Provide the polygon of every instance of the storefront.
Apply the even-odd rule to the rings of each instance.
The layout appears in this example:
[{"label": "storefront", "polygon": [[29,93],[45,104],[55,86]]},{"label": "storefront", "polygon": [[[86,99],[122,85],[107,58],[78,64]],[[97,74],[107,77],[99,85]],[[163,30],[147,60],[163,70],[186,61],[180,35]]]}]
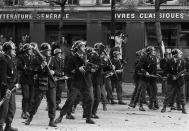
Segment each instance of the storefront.
[{"label": "storefront", "polygon": [[[20,11],[0,11],[0,33],[7,37],[11,36],[16,43],[20,42],[22,35],[26,34],[30,34],[30,41],[34,41],[40,44],[45,41],[47,42],[58,41],[58,34],[60,15],[59,11],[51,9],[37,9],[39,10],[32,9],[28,11],[27,9],[24,9]],[[144,9],[133,12],[126,11],[122,11],[116,12],[115,16],[116,20],[116,25],[115,29],[118,31],[121,31],[128,34],[128,42],[124,50],[123,50],[126,55],[128,62],[125,69],[124,81],[131,81],[134,70],[133,66],[135,61],[135,52],[140,49],[147,45],[156,45],[156,39],[154,21],[155,15],[153,9]],[[94,10],[82,10],[80,11],[70,11],[65,13],[63,20],[63,32],[64,36],[69,44],[71,45],[74,40],[82,39],[87,40],[88,44],[92,46],[97,42],[102,42],[105,44],[107,44],[111,21],[110,15],[110,11]],[[184,54],[189,56],[189,11],[185,10],[185,11],[178,9],[172,10],[168,9],[162,11],[160,15],[162,26],[163,39],[165,43],[165,45],[172,48],[176,47],[183,48]]]}]

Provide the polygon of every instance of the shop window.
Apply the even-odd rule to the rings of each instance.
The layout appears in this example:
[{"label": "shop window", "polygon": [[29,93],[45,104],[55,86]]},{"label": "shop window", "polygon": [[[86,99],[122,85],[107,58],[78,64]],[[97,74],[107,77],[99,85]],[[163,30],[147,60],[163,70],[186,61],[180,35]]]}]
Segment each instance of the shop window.
[{"label": "shop window", "polygon": [[[111,4],[111,0],[101,0],[101,3],[104,4]],[[122,1],[120,0],[115,0],[115,3],[120,3]]]},{"label": "shop window", "polygon": [[68,0],[68,4],[75,5],[77,5],[79,3],[78,0]]},{"label": "shop window", "polygon": [[[178,37],[177,36],[178,29],[177,28],[177,24],[171,23],[163,23],[161,24],[163,39],[164,43],[166,47],[173,48],[177,46]],[[147,23],[146,26],[146,39],[147,45],[150,45],[157,46],[157,39],[155,29],[155,24],[153,23]]]},{"label": "shop window", "polygon": [[186,23],[182,23],[181,26],[181,31],[189,31],[189,23],[185,22]]}]

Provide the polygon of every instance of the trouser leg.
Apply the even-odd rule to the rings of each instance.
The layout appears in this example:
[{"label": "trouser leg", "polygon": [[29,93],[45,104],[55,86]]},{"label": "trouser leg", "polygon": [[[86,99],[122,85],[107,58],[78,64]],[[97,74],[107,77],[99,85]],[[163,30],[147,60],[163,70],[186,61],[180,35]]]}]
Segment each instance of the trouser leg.
[{"label": "trouser leg", "polygon": [[28,110],[29,106],[29,102],[30,90],[30,86],[27,84],[23,84],[21,85],[22,89],[22,110],[25,114]]},{"label": "trouser leg", "polygon": [[29,112],[30,116],[31,116],[35,115],[40,104],[42,99],[43,99],[44,91],[39,90],[41,89],[35,88],[34,93],[34,97],[33,101],[31,105],[31,108]]},{"label": "trouser leg", "polygon": [[98,107],[101,99],[101,90],[100,85],[97,85],[93,87],[94,101],[93,107],[92,110],[92,114],[96,114],[97,112]]},{"label": "trouser leg", "polygon": [[67,99],[60,112],[61,117],[62,116],[69,112],[71,111],[69,110],[71,110],[74,103],[76,99],[78,94],[80,93],[79,89],[75,88],[71,88],[68,94],[68,95]]},{"label": "trouser leg", "polygon": [[50,119],[54,119],[55,118],[56,108],[56,88],[49,88],[47,92],[46,91],[46,96],[48,104],[48,115]]}]

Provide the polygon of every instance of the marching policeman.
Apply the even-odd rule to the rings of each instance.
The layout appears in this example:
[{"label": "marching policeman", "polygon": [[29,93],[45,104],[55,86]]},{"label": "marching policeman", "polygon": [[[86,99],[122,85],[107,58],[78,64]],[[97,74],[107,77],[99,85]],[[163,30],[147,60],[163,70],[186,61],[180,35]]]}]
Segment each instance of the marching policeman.
[{"label": "marching policeman", "polygon": [[32,54],[33,54],[31,45],[27,43],[27,44],[24,45],[22,51],[22,55],[21,53],[18,57],[17,66],[18,70],[20,73],[20,81],[22,89],[22,112],[21,116],[23,119],[27,119],[28,115],[29,116],[28,112],[30,108],[32,100],[33,92],[33,86],[34,82],[33,77],[34,79],[34,74],[32,64],[34,58]]},{"label": "marching policeman", "polygon": [[135,99],[138,89],[138,88],[140,77],[137,72],[137,68],[136,67],[140,60],[142,56],[142,50],[140,50],[136,52],[136,60],[134,65],[135,71],[133,76],[135,87],[131,98],[129,106],[134,108],[136,105],[137,104],[136,101],[133,100]]},{"label": "marching policeman", "polygon": [[121,57],[121,53],[118,51],[114,51],[113,54],[112,64],[115,66],[115,72],[113,76],[112,75],[112,80],[111,80],[113,83],[116,89],[118,101],[118,104],[124,105],[127,104],[123,102],[122,97],[122,92],[123,94],[122,87],[122,78],[123,70],[123,66],[121,62],[120,55]]},{"label": "marching policeman", "polygon": [[17,81],[17,68],[15,63],[14,58],[16,55],[15,47],[14,43],[10,42],[5,42],[3,45],[3,47],[4,55],[1,55],[0,58],[0,99],[1,101],[4,97],[6,98],[5,102],[1,105],[0,110],[0,131],[3,131],[3,126],[5,122],[6,124],[4,131],[17,131],[18,129],[12,127],[11,124],[13,120],[15,113],[16,109],[15,96],[15,92],[11,92],[12,89],[14,88]]},{"label": "marching policeman", "polygon": [[56,83],[53,76],[55,73],[56,67],[51,55],[51,46],[47,43],[42,43],[41,46],[41,54],[38,50],[34,49],[35,53],[37,53],[38,57],[35,60],[33,67],[35,72],[36,72],[37,76],[36,81],[35,79],[34,99],[32,103],[31,109],[29,112],[29,116],[25,123],[27,125],[29,125],[33,118],[33,117],[36,113],[39,106],[44,95],[46,95],[47,100],[48,104],[48,115],[50,119],[49,124],[49,126],[54,127],[58,126],[54,123],[55,114],[56,110]]},{"label": "marching policeman", "polygon": [[150,46],[146,48],[146,54],[141,58],[139,62],[136,66],[136,68],[137,72],[140,76],[139,80],[140,79],[138,87],[136,96],[135,101],[139,100],[140,105],[139,110],[144,111],[145,111],[142,104],[142,99],[145,94],[146,90],[147,90],[149,97],[150,104],[149,105],[149,109],[151,109],[155,110],[159,108],[158,104],[157,95],[157,91],[156,78],[154,77],[149,76],[152,75],[156,75],[157,67],[157,60],[155,56],[156,52],[155,53],[155,48],[152,46]]},{"label": "marching policeman", "polygon": [[61,95],[64,87],[65,87],[64,83],[65,85],[63,77],[64,75],[64,59],[62,57],[62,53],[61,49],[57,48],[54,50],[54,53],[55,57],[54,55],[53,60],[55,64],[56,68],[54,76],[55,76],[56,79],[57,77],[56,84],[57,82],[56,93],[56,109],[59,110],[62,108],[58,105],[61,103]]},{"label": "marching policeman", "polygon": [[67,64],[68,67],[66,67],[68,73],[71,75],[72,79],[71,83],[70,92],[68,93],[68,97],[65,103],[60,112],[60,114],[58,118],[56,119],[56,123],[60,123],[62,120],[63,116],[67,114],[71,110],[74,103],[79,93],[81,93],[83,98],[84,109],[84,113],[86,118],[86,123],[93,124],[94,124],[94,122],[91,118],[91,115],[93,103],[93,93],[91,90],[92,83],[91,80],[86,77],[87,73],[85,68],[85,42],[79,40],[74,43],[72,47],[73,54],[70,57]]},{"label": "marching policeman", "polygon": [[186,102],[185,93],[185,79],[184,81],[185,65],[184,60],[182,58],[182,52],[178,49],[173,49],[172,52],[171,51],[173,57],[167,62],[167,66],[166,71],[168,77],[167,82],[167,93],[165,99],[164,98],[163,109],[161,111],[163,114],[166,110],[166,108],[168,104],[172,101],[175,94],[175,92],[177,92],[177,96],[179,101],[178,101],[182,106],[182,112],[183,114],[187,114],[186,110],[185,109],[185,100]]}]

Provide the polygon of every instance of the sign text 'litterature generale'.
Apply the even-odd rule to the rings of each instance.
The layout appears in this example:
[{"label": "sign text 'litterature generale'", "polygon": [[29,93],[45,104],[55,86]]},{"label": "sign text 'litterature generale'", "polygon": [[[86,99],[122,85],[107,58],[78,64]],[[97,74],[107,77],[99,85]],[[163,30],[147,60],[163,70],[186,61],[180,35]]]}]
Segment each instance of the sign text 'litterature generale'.
[{"label": "sign text 'litterature generale'", "polygon": [[[0,20],[33,20],[31,19],[40,20],[59,20],[61,18],[61,14],[59,13],[37,13],[33,12],[35,13],[4,13],[0,14]],[[64,18],[68,19],[70,14],[66,14],[65,13]]]}]

